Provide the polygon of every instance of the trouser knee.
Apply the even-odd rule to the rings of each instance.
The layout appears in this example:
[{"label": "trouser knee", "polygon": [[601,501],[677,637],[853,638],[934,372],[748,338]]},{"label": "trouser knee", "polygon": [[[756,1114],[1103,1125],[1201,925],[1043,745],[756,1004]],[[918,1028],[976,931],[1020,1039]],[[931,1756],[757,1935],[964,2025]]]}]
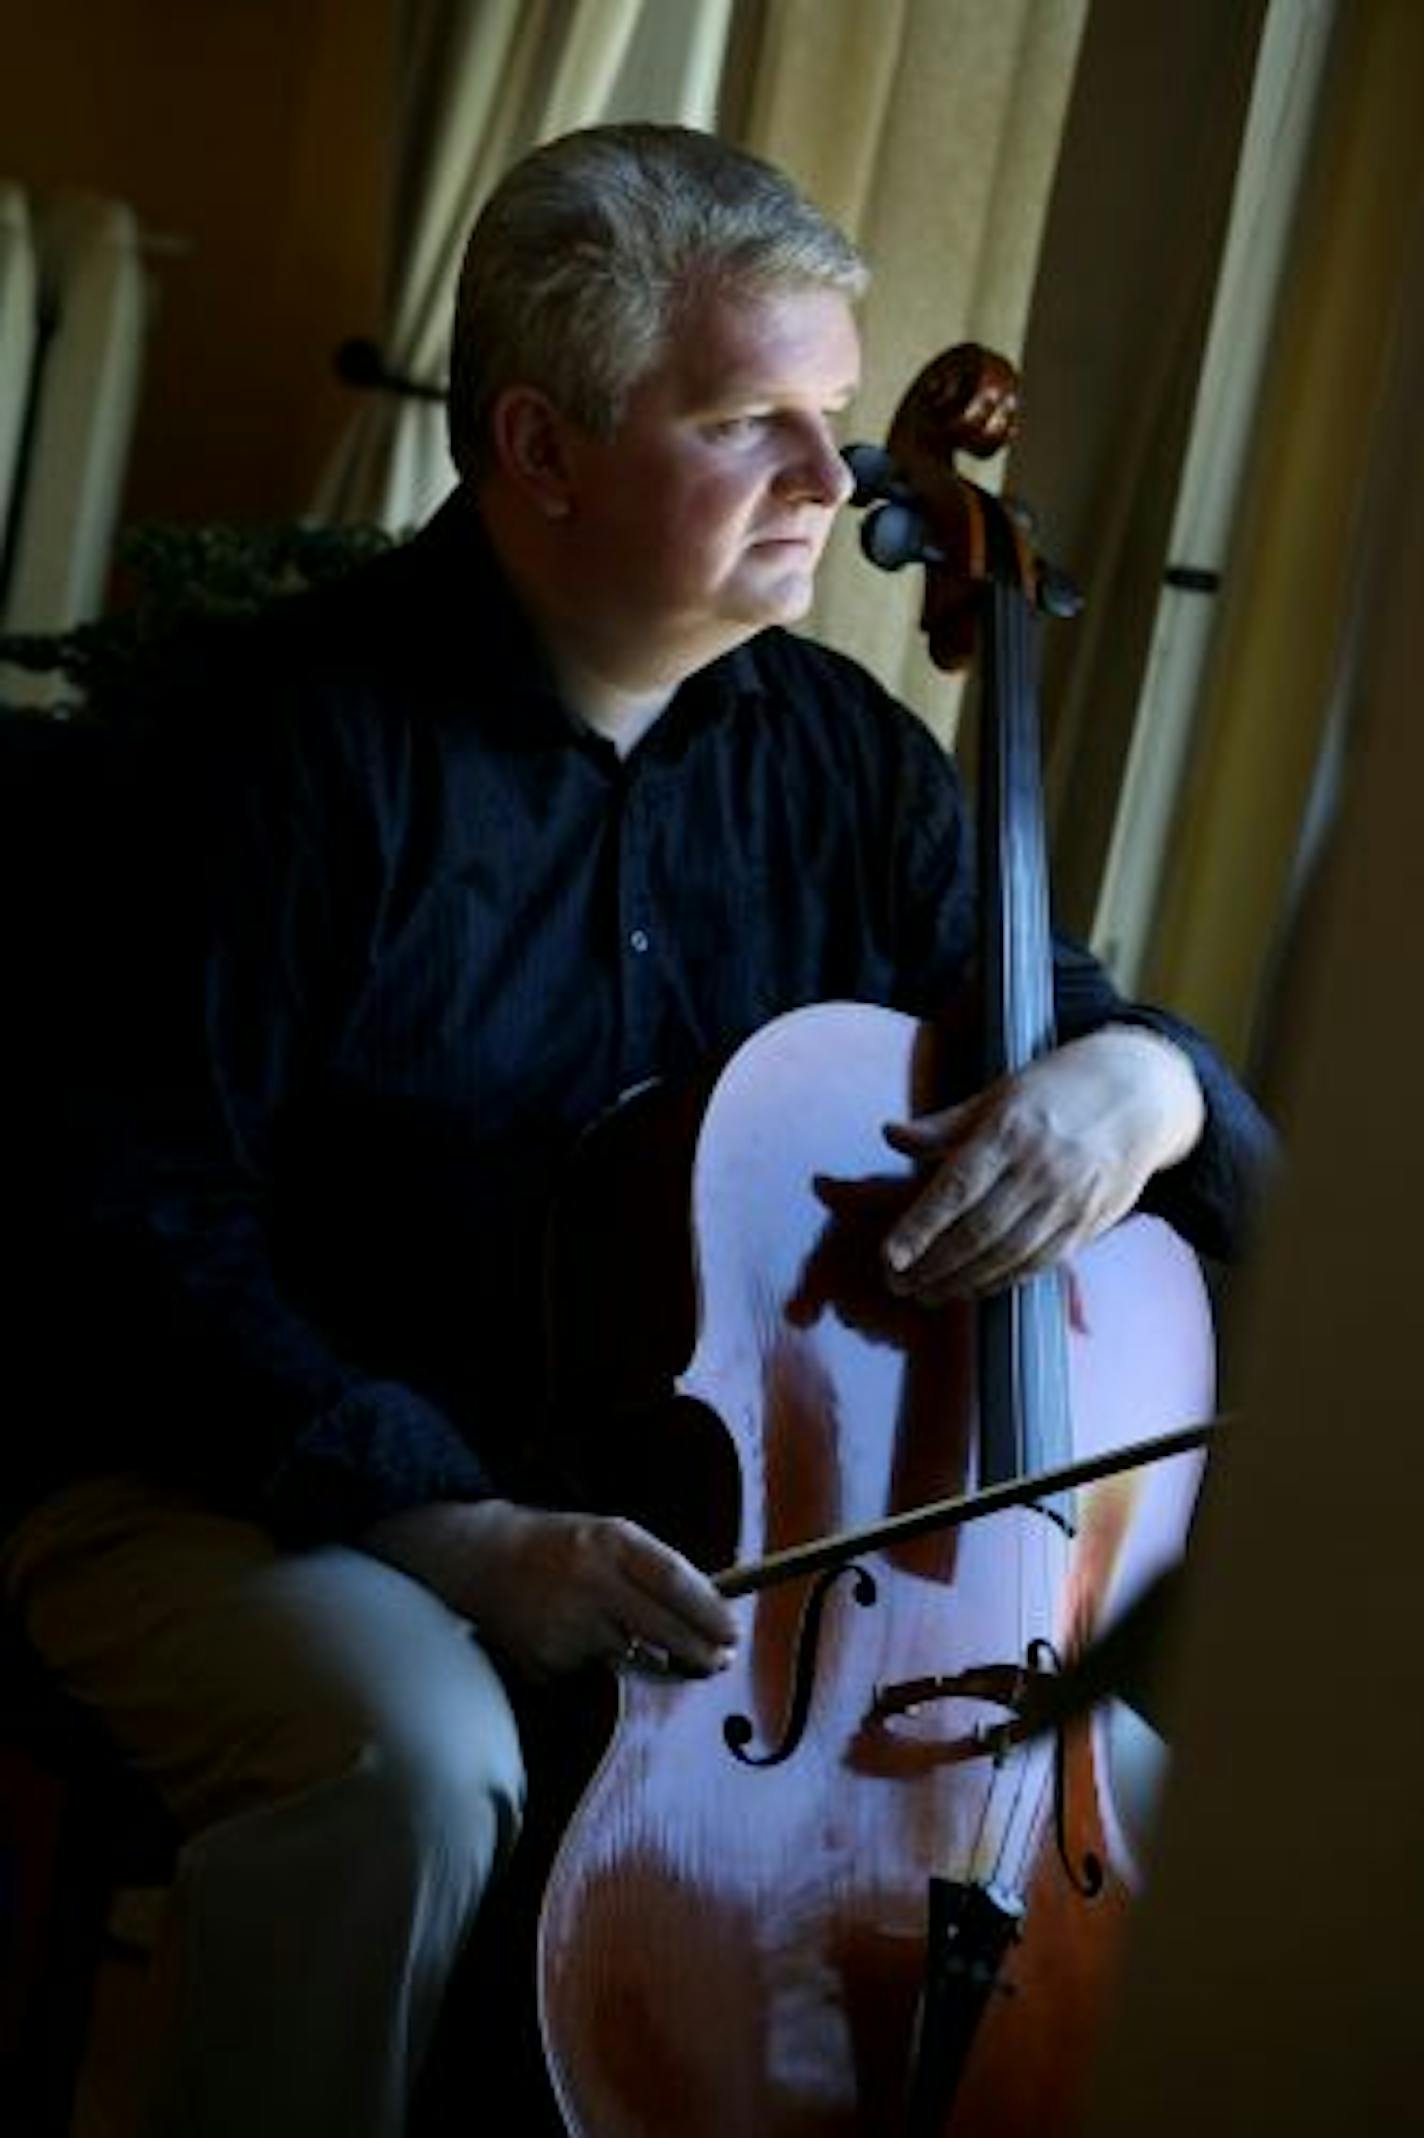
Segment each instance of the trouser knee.
[{"label": "trouser knee", "polygon": [[517,1839],[525,1795],[525,1774],[517,1730],[506,1703],[484,1702],[479,1720],[462,1726],[454,1721],[446,1731],[368,1741],[360,1760],[370,1845],[389,1851],[403,1847],[414,1871],[470,1886],[474,1900]]}]

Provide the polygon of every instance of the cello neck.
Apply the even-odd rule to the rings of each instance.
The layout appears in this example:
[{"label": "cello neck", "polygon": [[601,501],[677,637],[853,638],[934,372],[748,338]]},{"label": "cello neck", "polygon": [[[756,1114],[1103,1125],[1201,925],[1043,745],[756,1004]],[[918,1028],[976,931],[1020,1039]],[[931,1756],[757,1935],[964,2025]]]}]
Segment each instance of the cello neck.
[{"label": "cello neck", "polygon": [[[885,451],[856,446],[847,453],[856,481],[854,502],[871,506],[861,541],[872,561],[892,571],[914,560],[926,566],[921,624],[934,665],[953,673],[978,656],[982,672],[978,817],[981,970],[980,1063],[984,1084],[1022,1069],[1054,1044],[1053,983],[1034,647],[1035,610],[1070,616],[1081,605],[1071,582],[1031,551],[1024,533],[998,499],[957,473],[956,451],[986,459],[1011,441],[1017,425],[1018,379],[1008,360],[973,344],[961,344],[926,365],[895,413]],[[983,1303],[979,1316],[980,1478],[987,1485],[1063,1463],[1071,1449],[1061,1279],[1051,1275],[1029,1279]]]},{"label": "cello neck", "polygon": [[[985,1084],[1021,1069],[1055,1043],[1052,956],[1036,675],[1035,617],[1020,584],[1017,554],[1002,506],[985,501],[990,577],[985,584],[978,796],[979,889],[982,956],[981,1061]],[[981,1481],[990,1486],[1066,1463],[1072,1448],[1061,1276],[1048,1271],[982,1301],[978,1313]],[[1053,1510],[1067,1524],[1072,1518],[1065,1502]]]},{"label": "cello neck", "polygon": [[978,807],[979,897],[983,972],[981,1064],[985,1084],[1020,1069],[1053,1046],[1055,1039],[1050,929],[1033,617],[1020,588],[996,576],[984,592],[988,626],[984,638]]}]

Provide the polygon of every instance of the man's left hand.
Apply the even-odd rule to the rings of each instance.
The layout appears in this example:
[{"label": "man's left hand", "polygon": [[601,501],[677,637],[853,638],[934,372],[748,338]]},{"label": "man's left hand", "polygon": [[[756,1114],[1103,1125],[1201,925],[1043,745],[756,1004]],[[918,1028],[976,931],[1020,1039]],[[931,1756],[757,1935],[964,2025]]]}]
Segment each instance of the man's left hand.
[{"label": "man's left hand", "polygon": [[1115,1025],[1065,1044],[960,1105],[885,1127],[886,1140],[898,1151],[934,1167],[930,1180],[889,1233],[883,1250],[890,1287],[925,1304],[989,1292],[1063,1260],[1131,1211],[1151,1175],[1187,1156],[1201,1134],[1205,1107],[1196,1073],[1186,1053],[1153,1030]]}]

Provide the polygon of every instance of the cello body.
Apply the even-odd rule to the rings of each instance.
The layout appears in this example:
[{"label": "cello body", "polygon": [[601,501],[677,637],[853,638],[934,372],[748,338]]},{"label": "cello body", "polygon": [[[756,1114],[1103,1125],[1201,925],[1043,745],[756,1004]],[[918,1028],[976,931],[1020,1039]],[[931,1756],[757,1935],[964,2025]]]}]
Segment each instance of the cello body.
[{"label": "cello body", "polygon": [[[567,2131],[596,2138],[858,2138],[925,2131],[1048,2138],[1071,2131],[1135,1864],[1106,1732],[991,1748],[1013,1673],[1083,1641],[1181,1546],[1198,1472],[1190,1455],[1104,1489],[1104,1520],[1081,1495],[1069,1537],[1057,1511],[1021,1508],[742,1598],[742,1638],[732,1669],[705,1682],[622,1677],[616,1726],[549,1871],[538,1933],[540,2018],[551,2083]],[[974,1317],[970,1307],[926,1311],[885,1291],[877,1247],[913,1176],[880,1138],[880,1123],[924,1110],[939,1089],[934,1029],[892,1011],[832,1002],[789,1013],[759,1032],[696,1091],[643,1093],[587,1140],[555,1222],[549,1279],[555,1383],[572,1467],[588,1433],[603,1477],[613,1448],[625,1457],[611,1496],[711,1569],[865,1523],[980,1482]],[[1195,1258],[1159,1220],[1137,1217],[1093,1245],[1064,1278],[1074,1452],[1105,1450],[1207,1415],[1213,1396],[1211,1314]],[[949,1679],[949,1692],[897,1707],[895,1689]],[[1108,1866],[1103,1892],[1086,1898],[1081,1867],[1096,1855]],[[954,1920],[930,1933],[931,1896]]]}]

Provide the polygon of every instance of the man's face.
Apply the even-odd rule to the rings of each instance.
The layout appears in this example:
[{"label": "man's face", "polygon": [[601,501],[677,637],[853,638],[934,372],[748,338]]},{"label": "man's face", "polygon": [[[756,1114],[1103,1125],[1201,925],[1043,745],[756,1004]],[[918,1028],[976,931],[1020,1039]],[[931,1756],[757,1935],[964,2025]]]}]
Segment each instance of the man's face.
[{"label": "man's face", "polygon": [[579,432],[567,441],[576,531],[590,598],[621,631],[644,634],[652,647],[705,660],[768,624],[792,622],[805,614],[832,516],[852,488],[831,425],[859,385],[859,340],[849,303],[833,291],[812,289],[757,296],[722,294],[706,297],[683,317],[663,358],[634,389],[618,432],[605,443]]}]

